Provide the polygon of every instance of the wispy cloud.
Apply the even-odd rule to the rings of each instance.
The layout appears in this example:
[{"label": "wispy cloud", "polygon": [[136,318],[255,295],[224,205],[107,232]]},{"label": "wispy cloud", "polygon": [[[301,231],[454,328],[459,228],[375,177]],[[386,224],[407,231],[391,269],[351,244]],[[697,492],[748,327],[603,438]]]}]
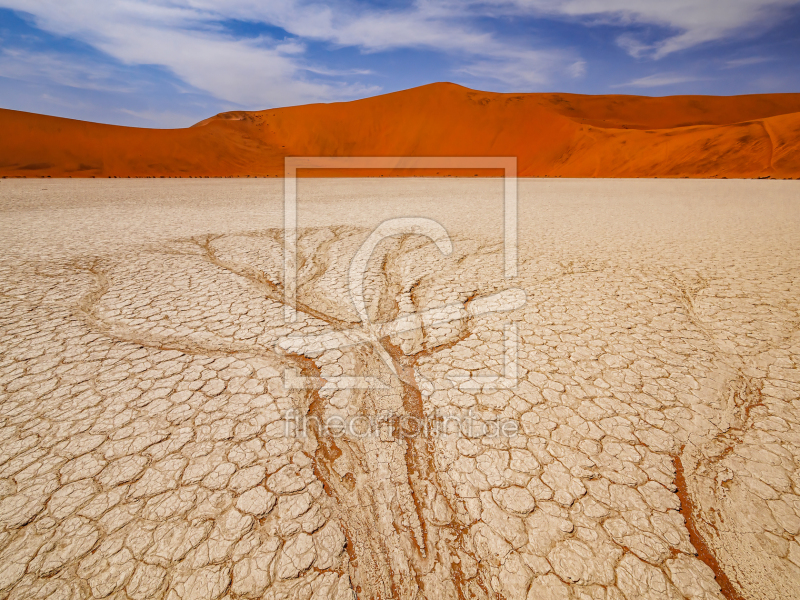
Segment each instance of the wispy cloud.
[{"label": "wispy cloud", "polygon": [[223,15],[197,8],[188,0],[184,4],[138,0],[98,2],[87,0],[43,0],[34,4],[18,0],[3,0],[0,4],[29,14],[40,29],[83,42],[127,65],[161,65],[190,86],[209,93],[218,99],[249,107],[269,106],[342,99],[375,92],[377,88],[356,83],[331,83],[317,78],[324,65],[307,65],[303,57],[304,45],[297,41],[276,40],[265,36],[254,38],[236,38],[214,26]]},{"label": "wispy cloud", "polygon": [[[451,56],[455,71],[478,80],[495,81],[507,87],[544,85],[557,73],[567,72],[579,78],[585,70],[585,63],[574,50],[533,47],[529,42],[501,40],[493,32],[482,30],[473,23],[475,14],[461,14],[455,5],[421,0],[403,9],[372,8],[343,1],[324,4],[299,0],[260,2],[253,0],[230,0],[224,3],[208,0],[40,0],[34,4],[26,0],[0,0],[0,5],[29,14],[39,28],[55,34],[80,40],[124,63],[161,65],[194,88],[207,91],[216,98],[249,107],[347,99],[376,92],[378,88],[350,81],[330,82],[330,77],[346,78],[367,73],[342,74],[346,71],[308,60],[305,42],[322,42],[338,47],[355,47],[365,54],[401,49],[421,49]],[[267,24],[284,29],[293,39],[235,37],[219,25],[228,20]]]},{"label": "wispy cloud", "polygon": [[732,68],[738,68],[771,61],[775,59],[771,57],[754,56],[745,58],[730,60],[725,62],[725,68],[731,69]]},{"label": "wispy cloud", "polygon": [[483,0],[501,9],[516,11],[527,14],[534,12],[545,15],[551,15],[597,23],[623,25],[641,24],[661,26],[666,30],[662,38],[652,42],[627,34],[618,38],[620,45],[633,56],[640,57],[662,58],[672,53],[705,43],[729,38],[734,33],[745,36],[761,32],[781,19],[789,8],[799,6],[800,0]]},{"label": "wispy cloud", "polygon": [[119,70],[94,61],[80,63],[54,52],[39,52],[13,48],[0,49],[0,76],[32,83],[48,83],[89,90],[119,92],[131,92],[134,88],[130,85],[126,85]]},{"label": "wispy cloud", "polygon": [[[580,43],[548,36],[545,42],[536,29],[507,25],[546,19],[587,26],[606,25],[603,34],[639,61],[657,60],[700,44],[750,35],[776,23],[789,8],[800,5],[799,0],[413,0],[401,5],[350,0],[93,0],[0,0],[0,5],[26,15],[39,31],[81,43],[108,58],[108,64],[58,56],[56,52],[37,53],[5,45],[0,58],[0,73],[24,81],[49,81],[74,87],[124,92],[127,86],[124,69],[157,68],[171,76],[171,84],[193,94],[203,94],[221,105],[250,108],[350,99],[380,92],[383,72],[361,66],[376,64],[376,55],[407,52],[440,62],[437,79],[451,74],[459,83],[505,91],[534,91],[591,78],[591,57],[582,55]],[[650,88],[696,81],[691,77],[668,73],[639,78],[616,86]],[[755,63],[755,57],[716,62],[730,69]],[[237,33],[236,23],[250,27],[247,35]],[[346,54],[363,60],[339,60]],[[661,69],[682,69],[668,64]]]},{"label": "wispy cloud", "polygon": [[162,127],[167,128],[176,126],[176,123],[180,123],[186,117],[182,114],[177,112],[171,111],[142,110],[140,111],[128,109],[119,109],[120,113],[134,117],[138,120],[148,123],[148,126]]},{"label": "wispy cloud", "polygon": [[625,83],[610,85],[609,87],[613,88],[632,87],[649,88],[673,85],[700,80],[699,78],[691,76],[668,73],[660,73],[651,75],[633,80]]},{"label": "wispy cloud", "polygon": [[505,88],[525,90],[542,86],[553,80],[554,74],[566,72],[573,78],[581,77],[585,74],[586,66],[584,61],[575,59],[570,53],[555,51],[522,51],[494,56],[469,62],[456,69],[456,73],[464,74],[481,81],[493,81],[496,87],[498,83]]}]

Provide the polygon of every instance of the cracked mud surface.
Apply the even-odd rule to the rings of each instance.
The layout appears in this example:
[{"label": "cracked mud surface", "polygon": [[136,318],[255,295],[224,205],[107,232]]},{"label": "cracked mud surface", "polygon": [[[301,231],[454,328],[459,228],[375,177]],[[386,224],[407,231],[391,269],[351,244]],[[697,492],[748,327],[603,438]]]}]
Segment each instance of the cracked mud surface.
[{"label": "cracked mud surface", "polygon": [[[417,598],[562,600],[800,598],[800,430],[800,189],[792,182],[533,181],[520,183],[519,277],[502,278],[502,181],[304,181],[300,182],[297,321],[283,320],[282,182],[77,182],[43,181],[0,182],[0,233],[5,238],[0,273],[0,598],[228,599]],[[350,261],[376,226],[385,218],[423,215],[439,220],[450,233],[452,253],[446,256],[426,237],[407,233],[380,242],[363,270],[366,328],[347,289]],[[518,423],[514,436],[402,435],[405,419],[434,415],[441,421],[467,416]],[[390,413],[377,436],[331,435],[319,423]],[[488,310],[513,287],[525,290],[525,304],[499,313]],[[285,422],[287,410],[308,419],[305,435]]]}]

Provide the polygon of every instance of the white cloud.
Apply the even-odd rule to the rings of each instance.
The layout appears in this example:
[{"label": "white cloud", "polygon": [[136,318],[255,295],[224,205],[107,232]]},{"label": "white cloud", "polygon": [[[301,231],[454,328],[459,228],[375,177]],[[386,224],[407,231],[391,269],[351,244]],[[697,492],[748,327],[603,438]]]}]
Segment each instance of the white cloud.
[{"label": "white cloud", "polygon": [[171,128],[186,120],[186,115],[172,111],[144,110],[119,109],[120,113],[133,117],[139,121],[145,123],[151,127]]},{"label": "white cloud", "polygon": [[639,58],[648,54],[652,50],[652,46],[644,43],[631,34],[623,34],[618,36],[616,40],[617,44],[633,57]]},{"label": "white cloud", "polygon": [[472,53],[490,52],[501,46],[491,34],[471,27],[455,10],[438,11],[435,6],[420,2],[405,10],[371,10],[342,1],[322,3],[297,0],[278,0],[266,3],[250,0],[234,0],[221,4],[215,0],[183,0],[205,14],[221,17],[270,23],[302,38],[328,41],[340,46],[354,46],[369,52],[403,48],[429,48],[447,51],[457,50]]},{"label": "white cloud", "polygon": [[[573,20],[588,24],[653,25],[665,28],[660,40],[644,39],[631,33],[620,35],[616,42],[633,56],[656,58],[699,44],[762,29],[800,0],[418,0],[402,8],[371,8],[352,0],[225,0],[0,0],[0,6],[30,14],[39,28],[86,43],[128,65],[160,65],[189,86],[227,102],[249,108],[349,99],[377,92],[380,88],[354,83],[369,72],[336,68],[323,59],[311,60],[307,45],[317,41],[337,47],[353,47],[366,54],[407,48],[447,54],[455,65],[454,72],[477,83],[529,91],[566,77],[583,78],[587,64],[574,49],[538,46],[535,39],[507,39],[480,27],[481,17],[548,16]],[[223,23],[233,20],[279,27],[290,34],[287,38],[233,36]],[[68,66],[61,75],[49,67],[50,74],[89,85],[103,85],[93,80],[90,73],[71,73]],[[624,85],[652,86],[663,85],[657,75]],[[47,64],[33,69],[44,78],[48,69]]]},{"label": "white cloud", "polygon": [[567,67],[567,72],[570,76],[574,78],[578,78],[582,77],[586,74],[587,70],[587,65],[586,61],[582,60],[578,60]]},{"label": "white cloud", "polygon": [[52,52],[36,52],[13,48],[5,48],[0,51],[0,76],[30,83],[51,83],[64,86],[98,91],[127,92],[133,91],[133,86],[126,85],[121,74],[108,66],[92,61],[85,63],[78,63],[63,56]]},{"label": "white cloud", "polygon": [[526,69],[515,62],[492,60],[480,60],[465,65],[456,69],[457,73],[464,74],[481,81],[492,81],[501,83],[512,88],[529,89],[533,86],[539,86],[547,82],[547,78],[537,63]]},{"label": "white cloud", "polygon": [[637,87],[648,88],[672,85],[700,80],[696,77],[670,73],[660,73],[651,75],[633,80],[622,84],[617,84],[609,86],[613,88],[628,87]]},{"label": "white cloud", "polygon": [[[564,71],[580,78],[585,67],[573,50],[533,49],[529,42],[505,41],[470,24],[474,15],[446,2],[420,1],[406,9],[365,9],[345,0],[324,4],[299,0],[227,0],[36,0],[0,0],[0,5],[30,14],[38,27],[49,32],[83,41],[124,63],[133,65],[154,64],[167,68],[188,85],[207,92],[217,98],[250,108],[347,99],[380,91],[377,87],[345,82],[363,73],[332,68],[307,60],[305,41],[320,41],[340,47],[355,47],[366,53],[408,48],[430,50],[451,55],[457,64],[455,71],[478,80],[499,82],[506,87],[529,87],[543,84]],[[220,24],[228,19],[267,24],[283,28],[297,39],[234,38]],[[346,81],[338,84],[330,82],[332,76]]]},{"label": "white cloud", "polygon": [[537,86],[552,80],[554,75],[566,69],[575,77],[582,76],[581,60],[573,51],[560,49],[536,49],[518,41],[500,40],[491,33],[477,29],[470,23],[473,18],[482,14],[480,10],[472,10],[468,3],[456,4],[439,1],[419,0],[407,9],[370,10],[347,2],[320,2],[296,0],[281,0],[265,3],[254,0],[231,0],[222,7],[214,0],[188,0],[195,9],[210,13],[217,11],[229,18],[267,22],[278,26],[303,39],[327,42],[342,47],[356,47],[367,53],[409,48],[438,51],[455,56],[461,66],[455,68],[455,73],[465,74],[479,80],[500,82],[506,87]]},{"label": "white cloud", "polygon": [[238,39],[223,32],[215,24],[220,16],[186,5],[135,0],[105,2],[89,0],[41,0],[34,4],[21,0],[2,0],[0,5],[31,14],[37,26],[46,31],[82,41],[126,64],[133,65],[159,65],[167,68],[188,85],[207,92],[219,99],[251,108],[346,99],[374,92],[378,88],[352,84],[333,84],[315,79],[312,74],[320,69],[313,65],[305,66],[302,55],[304,48],[300,42],[256,38]]},{"label": "white cloud", "polygon": [[725,62],[725,68],[732,69],[730,68],[735,68],[768,62],[774,60],[773,58],[769,57],[763,57],[756,56],[750,57],[730,60]]},{"label": "white cloud", "polygon": [[725,39],[735,33],[744,35],[759,32],[778,21],[788,8],[800,4],[800,0],[485,0],[501,9],[529,14],[554,15],[603,23],[614,23],[622,25],[645,24],[662,26],[675,32],[654,43],[637,40],[629,35],[623,36],[618,40],[621,46],[634,56],[649,56],[657,58],[707,42]]}]

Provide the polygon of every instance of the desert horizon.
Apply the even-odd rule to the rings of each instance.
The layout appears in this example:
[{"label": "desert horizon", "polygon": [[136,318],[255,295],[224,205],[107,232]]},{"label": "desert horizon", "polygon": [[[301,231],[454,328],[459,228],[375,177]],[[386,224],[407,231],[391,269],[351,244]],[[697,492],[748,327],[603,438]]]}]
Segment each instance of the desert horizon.
[{"label": "desert horizon", "polygon": [[[223,177],[284,177],[284,158],[310,156],[428,157],[517,156],[519,177],[570,177],[755,178],[800,179],[800,94],[764,94],[737,96],[686,96],[656,97],[621,95],[523,94],[481,92],[449,83],[437,83],[393,93],[347,102],[221,113],[184,129],[143,129],[93,123],[0,109],[0,125],[5,135],[0,151],[0,177],[150,178]],[[392,177],[417,176],[463,177],[502,176],[501,171],[488,169],[320,169],[301,171],[299,177],[381,176]]]}]

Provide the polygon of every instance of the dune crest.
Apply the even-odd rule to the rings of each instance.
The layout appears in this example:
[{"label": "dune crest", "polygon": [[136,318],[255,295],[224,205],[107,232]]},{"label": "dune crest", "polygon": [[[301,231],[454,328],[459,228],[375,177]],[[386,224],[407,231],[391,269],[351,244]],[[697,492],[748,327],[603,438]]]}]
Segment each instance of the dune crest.
[{"label": "dune crest", "polygon": [[[189,128],[168,130],[120,127],[0,109],[0,126],[5,135],[0,150],[0,176],[13,177],[282,177],[284,156],[516,156],[521,177],[657,177],[800,178],[800,94],[772,94],[724,97],[704,96],[645,97],[616,95],[588,96],[569,94],[504,94],[475,91],[454,84],[438,83],[347,103],[316,104],[251,112],[220,113]],[[301,171],[300,176],[460,176],[495,175],[499,172],[472,170],[397,170]]]}]

